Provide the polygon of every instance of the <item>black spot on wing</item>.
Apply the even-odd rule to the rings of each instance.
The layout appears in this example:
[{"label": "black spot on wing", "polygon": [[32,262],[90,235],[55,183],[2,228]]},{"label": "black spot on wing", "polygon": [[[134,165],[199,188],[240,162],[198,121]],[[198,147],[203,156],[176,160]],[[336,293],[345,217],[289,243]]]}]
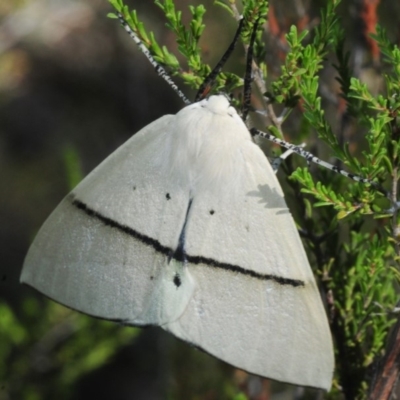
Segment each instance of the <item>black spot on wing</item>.
[{"label": "black spot on wing", "polygon": [[209,211],[210,215],[214,215],[215,211],[213,210],[211,210]]},{"label": "black spot on wing", "polygon": [[171,197],[169,193],[166,193],[166,199],[169,200],[171,199]]},{"label": "black spot on wing", "polygon": [[178,273],[176,273],[173,279],[173,282],[178,289],[182,283],[180,276]]}]

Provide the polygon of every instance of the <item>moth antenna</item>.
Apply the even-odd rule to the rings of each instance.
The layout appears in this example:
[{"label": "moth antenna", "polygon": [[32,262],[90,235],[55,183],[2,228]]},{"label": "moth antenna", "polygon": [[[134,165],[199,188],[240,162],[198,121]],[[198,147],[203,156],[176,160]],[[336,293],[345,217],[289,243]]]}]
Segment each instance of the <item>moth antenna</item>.
[{"label": "moth antenna", "polygon": [[205,79],[199,89],[197,93],[195,98],[195,102],[199,101],[203,99],[207,96],[215,82],[215,80],[224,65],[229,58],[234,49],[240,35],[243,29],[244,23],[244,19],[242,15],[239,24],[233,40],[224,54],[218,63],[211,72]]},{"label": "moth antenna", "polygon": [[178,87],[172,79],[168,73],[154,58],[147,47],[144,44],[138,36],[132,29],[121,13],[117,13],[117,16],[121,24],[125,30],[134,41],[142,52],[147,58],[155,69],[157,74],[166,81],[171,88],[175,91],[185,104],[189,105],[192,103]]},{"label": "moth antenna", "polygon": [[251,95],[252,73],[252,69],[253,55],[254,45],[260,17],[258,17],[254,24],[249,45],[247,55],[246,64],[246,68],[244,82],[243,102],[242,109],[242,118],[245,122],[251,107]]},{"label": "moth antenna", "polygon": [[283,147],[294,152],[307,160],[307,162],[312,162],[316,164],[340,174],[354,181],[359,182],[366,184],[370,184],[372,186],[380,192],[386,195],[387,193],[378,183],[371,181],[358,175],[353,174],[346,171],[318,158],[311,153],[303,149],[301,146],[289,143],[274,136],[272,134],[261,131],[255,128],[251,128],[250,132],[253,136],[257,135],[262,137]]}]

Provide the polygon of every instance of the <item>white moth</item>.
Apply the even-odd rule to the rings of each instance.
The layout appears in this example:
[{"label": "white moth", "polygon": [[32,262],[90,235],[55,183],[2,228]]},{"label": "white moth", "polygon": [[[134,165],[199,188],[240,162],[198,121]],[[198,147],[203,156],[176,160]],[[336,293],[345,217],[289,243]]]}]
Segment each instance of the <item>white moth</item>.
[{"label": "white moth", "polygon": [[330,390],[333,369],[333,355],[331,335],[320,295],[295,225],[274,172],[260,148],[254,143],[243,121],[224,96],[217,95],[185,107],[178,114],[164,116],[142,129],[90,173],[59,205],[41,228],[26,257],[21,280],[62,304],[88,314],[137,326],[158,325],[178,337],[243,370],[280,381]]}]

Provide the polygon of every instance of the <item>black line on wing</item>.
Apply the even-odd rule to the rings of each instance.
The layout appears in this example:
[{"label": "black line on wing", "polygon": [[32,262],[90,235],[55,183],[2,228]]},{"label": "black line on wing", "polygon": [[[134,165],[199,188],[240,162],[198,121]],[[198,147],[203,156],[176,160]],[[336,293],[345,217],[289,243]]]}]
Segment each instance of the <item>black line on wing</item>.
[{"label": "black line on wing", "polygon": [[222,263],[218,261],[204,257],[200,256],[194,256],[186,255],[186,258],[189,263],[196,264],[205,264],[214,267],[242,274],[261,280],[270,280],[283,285],[289,285],[295,287],[299,287],[304,286],[304,282],[300,280],[293,279],[281,277],[276,275],[268,274],[263,274],[256,272],[252,270],[245,269],[236,265],[226,263]]},{"label": "black line on wing", "polygon": [[[175,250],[162,245],[159,241],[142,234],[127,226],[119,223],[109,218],[90,208],[84,203],[74,197],[71,204],[89,216],[97,219],[106,225],[119,230],[127,234],[152,247],[157,251],[169,257],[176,259]],[[301,287],[305,285],[303,281],[294,279],[286,278],[269,274],[263,274],[237,266],[232,264],[224,263],[208,258],[200,256],[192,256],[185,254],[186,261],[193,264],[204,264],[208,266],[222,269],[252,277],[261,280],[270,280],[282,285],[289,285],[295,287]]]},{"label": "black line on wing", "polygon": [[171,256],[171,258],[173,258],[177,260],[178,261],[183,262],[187,261],[187,255],[185,252],[185,240],[186,228],[188,220],[188,217],[192,203],[192,199],[190,199],[187,208],[185,220],[179,237],[178,246],[174,252]]},{"label": "black line on wing", "polygon": [[73,205],[84,212],[89,216],[98,219],[106,225],[119,230],[154,248],[157,251],[168,256],[170,256],[173,252],[173,250],[165,246],[161,245],[159,241],[142,234],[127,226],[119,223],[109,218],[90,208],[84,203],[76,199],[73,199],[72,202]]}]

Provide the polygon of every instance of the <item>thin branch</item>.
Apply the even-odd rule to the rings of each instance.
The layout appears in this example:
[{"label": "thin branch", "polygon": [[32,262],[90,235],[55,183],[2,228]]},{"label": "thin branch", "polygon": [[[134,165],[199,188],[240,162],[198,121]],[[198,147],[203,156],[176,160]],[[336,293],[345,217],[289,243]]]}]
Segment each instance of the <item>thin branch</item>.
[{"label": "thin branch", "polygon": [[[260,93],[264,94],[267,90],[265,82],[263,78],[262,72],[257,63],[253,60],[252,64],[252,68],[254,75],[254,82]],[[271,103],[267,102],[265,106],[268,116],[275,127],[282,133],[281,128],[281,123],[277,117]],[[235,19],[238,20],[242,17],[238,10],[235,3],[230,3],[231,8],[233,12]],[[248,49],[248,45],[244,45],[245,52],[247,53]]]},{"label": "thin branch", "polygon": [[392,234],[394,238],[395,244],[395,251],[397,256],[400,256],[400,244],[398,239],[399,235],[398,216],[398,212],[399,208],[397,200],[398,182],[398,168],[394,166],[392,174],[392,180],[391,201],[393,210],[392,223]]}]

